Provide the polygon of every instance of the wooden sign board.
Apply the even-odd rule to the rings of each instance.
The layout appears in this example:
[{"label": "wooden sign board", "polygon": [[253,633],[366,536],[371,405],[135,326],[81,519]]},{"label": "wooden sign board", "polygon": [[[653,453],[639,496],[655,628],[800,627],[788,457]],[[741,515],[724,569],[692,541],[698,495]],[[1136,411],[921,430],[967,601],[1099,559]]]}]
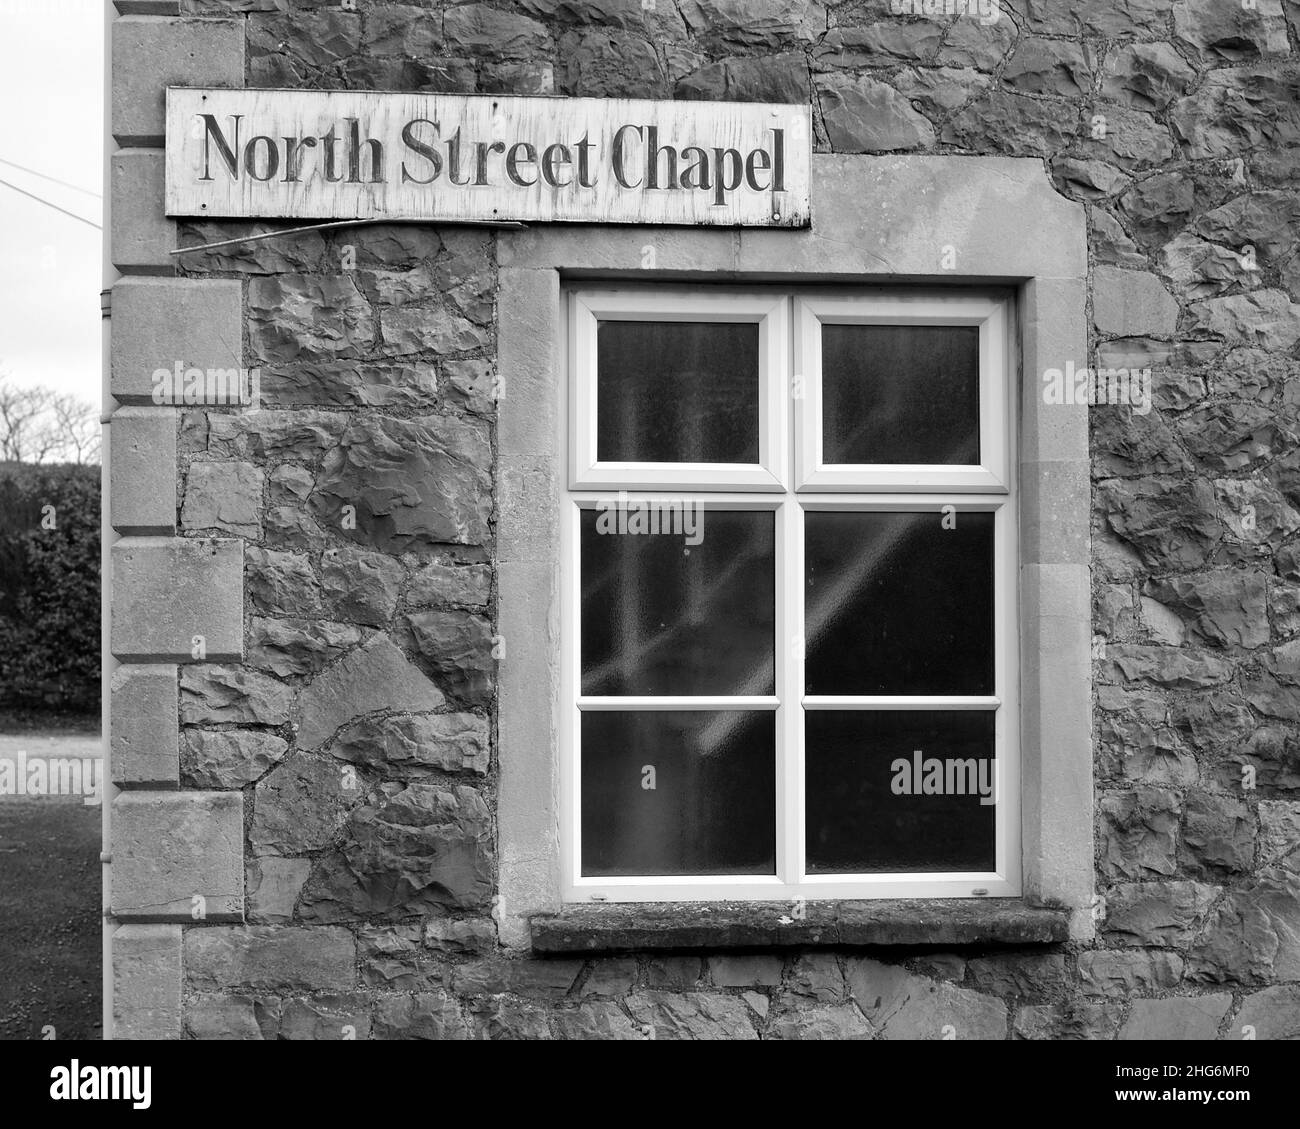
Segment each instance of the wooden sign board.
[{"label": "wooden sign board", "polygon": [[810,111],[806,105],[356,92],[169,88],[167,95],[166,156],[166,212],[175,217],[507,221],[801,227],[810,224]]}]

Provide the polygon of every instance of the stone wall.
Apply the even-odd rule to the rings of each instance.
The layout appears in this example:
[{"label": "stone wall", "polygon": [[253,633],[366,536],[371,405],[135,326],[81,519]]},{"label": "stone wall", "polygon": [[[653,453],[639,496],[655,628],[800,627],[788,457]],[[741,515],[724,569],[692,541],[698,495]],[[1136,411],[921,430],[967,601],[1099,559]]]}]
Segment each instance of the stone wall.
[{"label": "stone wall", "polygon": [[[130,376],[151,357],[225,360],[262,368],[260,411],[133,408],[114,425],[114,454],[135,436],[134,489],[123,484],[113,650],[126,660],[114,698],[114,867],[119,1033],[233,1037],[937,1038],[1294,1037],[1300,1034],[1300,369],[1300,45],[1300,2],[1209,0],[1003,0],[999,18],[895,16],[887,0],[525,0],[487,4],[218,0],[119,0],[115,52],[114,259],[129,276],[114,292],[114,394],[128,404],[146,400]],[[819,150],[1037,156],[1059,191],[1089,207],[1095,364],[1155,371],[1153,409],[1093,408],[1098,941],[1021,949],[815,951],[529,960],[500,948],[495,927],[494,598],[495,234],[479,229],[376,225],[167,257],[166,251],[262,230],[246,223],[175,225],[161,221],[160,91],[166,83],[812,102]],[[156,588],[183,560],[192,588],[167,612]]]}]

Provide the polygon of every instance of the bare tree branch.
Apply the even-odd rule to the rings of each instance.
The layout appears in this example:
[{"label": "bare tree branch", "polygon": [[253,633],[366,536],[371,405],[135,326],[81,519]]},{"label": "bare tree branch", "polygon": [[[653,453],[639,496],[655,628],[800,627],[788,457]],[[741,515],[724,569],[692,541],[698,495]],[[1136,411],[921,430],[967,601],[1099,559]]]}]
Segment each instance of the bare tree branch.
[{"label": "bare tree branch", "polygon": [[0,374],[0,460],[26,463],[69,462],[84,464],[99,461],[100,433],[98,415],[90,404],[68,394],[58,394],[45,387],[20,385],[7,375]]},{"label": "bare tree branch", "polygon": [[69,394],[58,394],[52,400],[50,409],[55,437],[59,443],[62,460],[83,465],[99,460],[101,431],[98,414],[89,403]]}]

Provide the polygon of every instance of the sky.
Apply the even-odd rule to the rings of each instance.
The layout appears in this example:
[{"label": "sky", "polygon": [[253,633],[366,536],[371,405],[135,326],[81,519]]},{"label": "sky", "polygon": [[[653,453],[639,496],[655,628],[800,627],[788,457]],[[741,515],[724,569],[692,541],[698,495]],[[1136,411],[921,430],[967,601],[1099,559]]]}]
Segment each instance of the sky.
[{"label": "sky", "polygon": [[[94,198],[0,163],[0,179],[101,224],[103,129],[103,0],[0,0],[0,162],[12,162],[94,192]],[[0,372],[23,384],[39,384],[99,404],[101,385],[101,323],[99,294],[102,287],[101,233],[0,185]]]}]

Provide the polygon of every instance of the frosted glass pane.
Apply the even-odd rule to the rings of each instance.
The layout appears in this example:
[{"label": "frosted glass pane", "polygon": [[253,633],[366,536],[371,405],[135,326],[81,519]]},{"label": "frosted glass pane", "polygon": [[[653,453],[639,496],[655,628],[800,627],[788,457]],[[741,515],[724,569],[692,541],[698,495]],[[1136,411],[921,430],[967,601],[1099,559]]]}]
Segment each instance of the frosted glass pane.
[{"label": "frosted glass pane", "polygon": [[775,713],[749,711],[642,711],[582,713],[581,793],[582,871],[584,876],[720,874],[773,874],[775,870]]},{"label": "frosted glass pane", "polygon": [[825,325],[822,331],[823,462],[827,464],[911,464],[974,465],[980,462],[979,427],[979,329],[973,326]]},{"label": "frosted glass pane", "polygon": [[806,691],[811,694],[987,695],[994,693],[994,567],[993,513],[959,512],[946,516],[942,512],[906,513],[805,511]]},{"label": "frosted glass pane", "polygon": [[759,324],[631,321],[602,321],[598,325],[597,372],[597,457],[599,461],[728,463],[755,464],[759,462]]},{"label": "frosted glass pane", "polygon": [[810,711],[805,714],[806,753],[806,836],[807,868],[810,873],[983,872],[995,870],[995,811],[994,798],[994,712],[953,711]]},{"label": "frosted glass pane", "polygon": [[[589,695],[745,695],[774,694],[775,586],[775,525],[772,511],[694,510],[698,543],[690,544],[684,535],[601,532],[618,528],[617,516],[584,508],[580,518],[581,568],[581,651],[582,693]],[[633,498],[627,508],[629,518],[636,503]]]}]

